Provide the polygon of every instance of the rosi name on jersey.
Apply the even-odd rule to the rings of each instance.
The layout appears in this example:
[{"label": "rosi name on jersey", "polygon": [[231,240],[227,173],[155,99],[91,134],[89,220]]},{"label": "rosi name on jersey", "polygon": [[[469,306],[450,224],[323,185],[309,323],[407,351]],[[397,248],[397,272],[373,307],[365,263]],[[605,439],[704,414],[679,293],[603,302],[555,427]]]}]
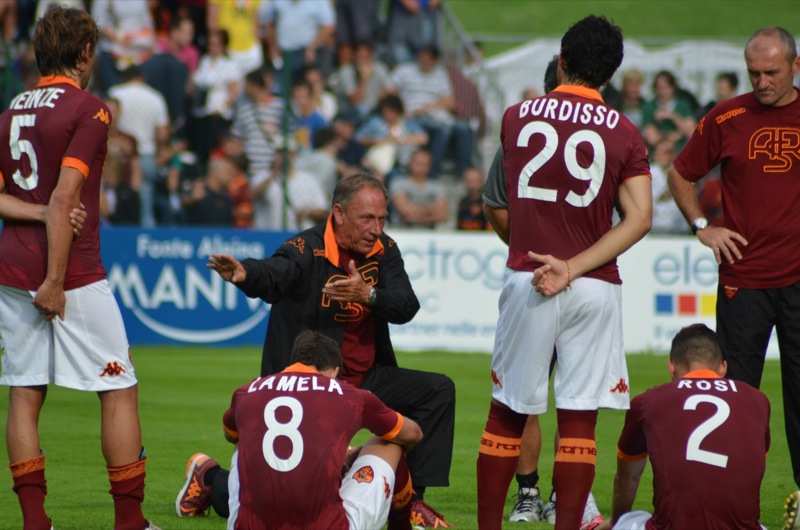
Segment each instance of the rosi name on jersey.
[{"label": "rosi name on jersey", "polygon": [[734,381],[729,379],[714,379],[713,381],[702,379],[681,379],[678,384],[678,389],[692,389],[705,391],[713,389],[722,392],[732,391],[733,392],[739,392]]}]

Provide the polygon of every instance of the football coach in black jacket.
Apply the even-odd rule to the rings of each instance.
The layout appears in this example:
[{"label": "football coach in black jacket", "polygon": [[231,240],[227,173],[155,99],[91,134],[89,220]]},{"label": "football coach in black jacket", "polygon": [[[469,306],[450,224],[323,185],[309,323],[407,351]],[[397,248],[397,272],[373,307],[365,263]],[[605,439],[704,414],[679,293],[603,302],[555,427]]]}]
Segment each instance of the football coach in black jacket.
[{"label": "football coach in black jacket", "polygon": [[340,180],[334,191],[331,214],[327,222],[304,231],[287,241],[270,258],[239,261],[229,255],[212,255],[208,266],[226,280],[232,282],[249,297],[262,299],[272,304],[263,352],[261,376],[272,374],[287,368],[293,341],[302,330],[311,329],[333,338],[341,345],[344,365],[340,378],[373,393],[391,408],[417,421],[423,430],[424,438],[407,456],[416,497],[411,510],[420,514],[424,523],[441,516],[421,501],[426,486],[448,486],[454,432],[455,388],[451,378],[441,374],[399,368],[390,340],[388,323],[401,324],[411,321],[420,306],[405,270],[400,251],[395,242],[383,232],[387,211],[388,195],[383,183],[371,175],[357,174]]}]

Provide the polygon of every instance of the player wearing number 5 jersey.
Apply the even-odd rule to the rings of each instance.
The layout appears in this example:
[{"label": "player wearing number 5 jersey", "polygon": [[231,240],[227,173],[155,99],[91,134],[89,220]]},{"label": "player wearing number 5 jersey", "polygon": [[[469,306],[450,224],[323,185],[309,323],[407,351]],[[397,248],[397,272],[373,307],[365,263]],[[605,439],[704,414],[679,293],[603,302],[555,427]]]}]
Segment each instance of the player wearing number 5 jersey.
[{"label": "player wearing number 5 jersey", "polygon": [[[673,381],[651,389],[633,399],[618,444],[618,465],[614,485],[612,516],[606,527],[618,529],[686,529],[690,528],[758,530],[760,510],[759,492],[766,465],[766,454],[770,445],[769,419],[771,406],[764,394],[745,383],[725,378],[727,368],[715,333],[702,323],[683,328],[673,339],[669,362],[669,372]],[[648,456],[652,464],[654,513],[630,512]]]},{"label": "player wearing number 5 jersey", "polygon": [[[520,439],[527,415],[539,415],[547,411],[549,365],[554,347],[559,351],[554,383],[560,439],[554,465],[554,486],[558,501],[556,529],[578,529],[594,476],[596,454],[594,431],[598,407],[626,409],[629,403],[627,374],[622,343],[620,279],[615,258],[646,234],[651,224],[650,174],[645,146],[638,129],[623,116],[605,105],[597,89],[611,78],[623,57],[622,31],[602,17],[589,16],[573,25],[562,38],[558,66],[559,87],[545,96],[513,105],[504,114],[501,135],[508,210],[490,216],[498,233],[508,236],[509,250],[492,361],[493,399],[478,456],[478,518],[481,528],[500,528],[505,497],[518,460]],[[612,228],[612,212],[617,202],[624,213],[623,220]]]},{"label": "player wearing number 5 jersey", "polygon": [[[0,235],[0,337],[4,345],[0,384],[10,386],[6,438],[15,492],[19,498],[25,530],[49,529],[52,523],[45,510],[45,458],[39,441],[38,422],[49,384],[98,393],[101,405],[101,442],[114,501],[116,530],[137,530],[152,528],[142,515],[141,505],[144,495],[145,460],[141,440],[137,399],[137,382],[120,313],[105,276],[99,253],[98,210],[101,174],[106,155],[110,118],[107,106],[84,90],[91,74],[99,32],[97,26],[84,10],[54,8],[38,21],[32,42],[42,79],[36,88],[17,95],[0,118],[0,190],[18,205],[27,204],[32,212],[46,206],[45,225],[32,223],[27,215],[2,209],[8,218]],[[73,240],[70,211],[81,203],[86,205],[86,220],[80,236]]]},{"label": "player wearing number 5 jersey", "polygon": [[[280,373],[257,379],[237,389],[223,418],[226,437],[237,446],[229,479],[231,487],[229,529],[240,530],[325,528],[362,530],[380,528],[386,523],[395,484],[395,469],[403,458],[403,449],[409,450],[423,435],[415,422],[390,409],[372,394],[335,378],[343,366],[338,342],[319,333],[307,331],[297,336],[292,353],[292,364]],[[361,427],[376,434],[363,447],[343,479],[342,472],[350,440]],[[406,467],[402,478],[408,485],[408,472]],[[406,515],[401,526],[411,527]]]}]

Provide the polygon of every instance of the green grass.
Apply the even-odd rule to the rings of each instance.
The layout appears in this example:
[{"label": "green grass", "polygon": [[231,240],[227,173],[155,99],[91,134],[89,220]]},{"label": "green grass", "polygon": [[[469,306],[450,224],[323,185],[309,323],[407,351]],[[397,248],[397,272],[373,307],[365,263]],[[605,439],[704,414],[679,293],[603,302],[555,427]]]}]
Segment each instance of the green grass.
[{"label": "green grass", "polygon": [[[605,15],[621,27],[626,38],[644,39],[685,38],[747,38],[758,28],[778,24],[795,34],[800,26],[800,11],[795,0],[537,0],[448,0],[447,4],[470,35],[512,35],[531,40],[537,37],[560,35],[574,22],[589,14]],[[486,40],[487,55],[493,55],[516,44],[493,43]]]},{"label": "green grass", "polygon": [[[220,421],[233,390],[259,372],[261,348],[207,349],[186,346],[173,348],[137,348],[134,352],[140,384],[140,404],[145,443],[149,452],[145,514],[164,529],[224,529],[224,521],[216,516],[203,519],[179,519],[174,512],[175,495],[182,484],[186,459],[195,452],[204,451],[226,464],[233,449],[224,441]],[[99,442],[99,408],[96,395],[51,387],[41,419],[42,444],[47,454],[48,510],[58,529],[106,529],[112,527],[112,507]],[[456,382],[457,398],[456,434],[450,488],[429,488],[425,498],[462,529],[476,528],[476,496],[475,467],[478,443],[486,418],[490,393],[489,355],[428,352],[399,355],[402,366],[446,373]],[[784,431],[778,361],[769,360],[765,371],[763,387],[772,402],[772,447],[762,488],[762,522],[769,528],[781,527],[782,499],[794,488]],[[601,411],[598,426],[598,469],[593,491],[603,514],[609,514],[615,460],[615,445],[624,419],[621,412]],[[667,379],[665,356],[633,355],[628,358],[633,395]],[[0,472],[0,529],[21,528],[21,518],[8,471]],[[551,478],[554,415],[551,411],[541,419],[545,443],[539,466],[544,485]],[[651,474],[647,471],[635,507],[651,510]],[[5,425],[7,392],[0,394],[0,424]],[[551,529],[546,523],[523,525],[508,523],[507,528]],[[510,511],[512,503],[510,494],[505,513]]]}]

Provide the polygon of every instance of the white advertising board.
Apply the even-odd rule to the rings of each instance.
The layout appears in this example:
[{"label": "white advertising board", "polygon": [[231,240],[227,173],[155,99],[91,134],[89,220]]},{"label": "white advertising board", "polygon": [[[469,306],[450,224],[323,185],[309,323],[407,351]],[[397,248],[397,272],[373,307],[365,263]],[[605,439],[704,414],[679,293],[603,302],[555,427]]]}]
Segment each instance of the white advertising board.
[{"label": "white advertising board", "polygon": [[[391,327],[392,339],[396,349],[409,350],[438,349],[457,351],[491,352],[498,311],[497,306],[508,250],[493,233],[450,233],[394,230],[390,233],[400,247],[410,279],[421,304],[421,310],[410,324]],[[717,266],[711,251],[692,237],[648,236],[618,259],[623,281],[623,327],[626,352],[668,352],[673,335],[682,327],[700,321],[714,329],[717,277]],[[773,334],[768,351],[768,357],[778,357],[777,343]]]}]

